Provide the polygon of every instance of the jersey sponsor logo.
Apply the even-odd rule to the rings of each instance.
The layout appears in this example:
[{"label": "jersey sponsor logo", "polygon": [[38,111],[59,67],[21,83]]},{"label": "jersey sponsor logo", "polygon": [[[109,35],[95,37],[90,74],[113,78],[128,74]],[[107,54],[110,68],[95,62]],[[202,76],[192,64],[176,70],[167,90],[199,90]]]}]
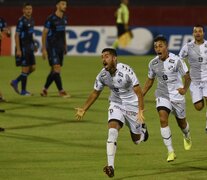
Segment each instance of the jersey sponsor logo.
[{"label": "jersey sponsor logo", "polygon": [[[129,45],[125,49],[118,48],[117,51],[119,55],[131,55],[152,54],[154,53],[153,46],[153,38],[159,34],[165,34],[168,41],[168,45],[169,51],[174,52],[172,53],[178,54],[183,45],[193,39],[192,33],[192,29],[189,27],[163,27],[133,27],[132,32],[134,36]],[[103,48],[107,47],[111,47],[116,38],[116,27],[112,26],[67,26],[66,28],[67,54],[70,55],[100,55]],[[35,41],[37,41],[39,46],[38,52],[36,54],[41,56],[41,49],[42,47],[41,38],[43,26],[35,26],[34,37]],[[16,42],[12,41],[12,50],[14,50],[15,43]],[[11,27],[14,29],[12,35],[15,31],[15,27]]]}]

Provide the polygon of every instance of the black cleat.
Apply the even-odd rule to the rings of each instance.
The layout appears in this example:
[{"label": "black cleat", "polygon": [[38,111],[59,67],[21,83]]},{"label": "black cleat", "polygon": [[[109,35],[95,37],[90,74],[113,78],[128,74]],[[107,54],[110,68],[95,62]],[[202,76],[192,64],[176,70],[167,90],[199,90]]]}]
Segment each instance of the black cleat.
[{"label": "black cleat", "polygon": [[143,139],[144,142],[148,140],[149,136],[149,135],[146,124],[144,124],[146,123],[142,124],[142,131],[144,134],[144,141]]},{"label": "black cleat", "polygon": [[113,177],[114,175],[114,168],[111,166],[105,166],[103,170],[105,173],[106,175],[107,173],[108,177]]},{"label": "black cleat", "polygon": [[5,129],[0,127],[0,132],[5,131]]}]

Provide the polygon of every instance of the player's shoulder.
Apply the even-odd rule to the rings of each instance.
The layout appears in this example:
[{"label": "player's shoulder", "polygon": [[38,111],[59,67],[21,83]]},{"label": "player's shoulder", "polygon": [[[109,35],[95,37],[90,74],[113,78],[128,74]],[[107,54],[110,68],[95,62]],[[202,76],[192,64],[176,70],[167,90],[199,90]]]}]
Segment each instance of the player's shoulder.
[{"label": "player's shoulder", "polygon": [[24,16],[20,16],[22,17],[19,17],[18,21],[21,22],[23,22],[24,21],[26,17]]},{"label": "player's shoulder", "polygon": [[207,47],[207,40],[204,40],[204,46]]},{"label": "player's shoulder", "polygon": [[194,47],[195,43],[195,40],[191,40],[191,41],[186,43],[185,46],[190,47]]},{"label": "player's shoulder", "polygon": [[47,20],[52,20],[57,18],[57,16],[53,13],[51,14],[49,14],[47,18]]},{"label": "player's shoulder", "polygon": [[168,57],[169,63],[176,63],[181,60],[179,56],[175,54],[170,52],[169,55],[169,59]]},{"label": "player's shoulder", "polygon": [[123,74],[128,74],[131,75],[129,74],[133,75],[134,74],[134,70],[132,69],[133,68],[128,65],[123,63],[118,63],[117,66],[117,68],[119,72],[120,75],[120,73]]},{"label": "player's shoulder", "polygon": [[154,58],[150,60],[149,65],[151,66],[152,65],[153,66],[158,64],[159,62],[159,58],[160,57],[156,56]]},{"label": "player's shoulder", "polygon": [[108,72],[109,71],[107,71],[103,68],[104,69],[100,69],[102,70],[98,73],[97,78],[98,79],[100,80],[107,79],[108,75],[107,76]]},{"label": "player's shoulder", "polygon": [[118,62],[117,65],[117,69],[125,71],[127,71],[127,69],[132,69],[129,65],[122,63]]}]

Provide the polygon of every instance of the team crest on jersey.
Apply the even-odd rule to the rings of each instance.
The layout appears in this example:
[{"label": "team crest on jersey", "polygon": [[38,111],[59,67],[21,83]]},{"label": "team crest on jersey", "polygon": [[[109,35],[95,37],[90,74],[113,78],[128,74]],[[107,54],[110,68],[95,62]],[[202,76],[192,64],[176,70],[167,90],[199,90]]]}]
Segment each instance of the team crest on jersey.
[{"label": "team crest on jersey", "polygon": [[171,64],[168,68],[170,71],[174,68]]},{"label": "team crest on jersey", "polygon": [[123,73],[121,71],[120,73],[119,71],[118,76],[123,77]]},{"label": "team crest on jersey", "polygon": [[168,61],[171,63],[175,63],[175,60],[171,59]]},{"label": "team crest on jersey", "polygon": [[158,64],[158,60],[154,61],[153,60],[152,65],[154,65]]}]

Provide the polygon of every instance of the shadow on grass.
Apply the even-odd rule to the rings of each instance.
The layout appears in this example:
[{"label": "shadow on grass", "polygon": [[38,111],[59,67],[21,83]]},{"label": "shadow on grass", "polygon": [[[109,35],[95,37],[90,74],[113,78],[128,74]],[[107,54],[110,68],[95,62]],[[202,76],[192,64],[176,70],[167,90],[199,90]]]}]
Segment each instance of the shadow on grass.
[{"label": "shadow on grass", "polygon": [[[144,179],[142,178],[149,179],[161,179],[165,178],[161,176],[164,174],[169,174],[169,177],[172,177],[173,174],[171,173],[188,172],[192,173],[194,172],[198,172],[202,171],[205,172],[207,171],[207,167],[198,167],[192,166],[188,166],[186,167],[174,167],[170,169],[162,169],[156,172],[152,173],[145,174],[139,173],[141,174],[135,175],[126,176],[119,178],[113,178],[116,180],[123,180],[133,178],[137,178],[137,179],[141,178]],[[196,162],[195,160],[192,162]],[[176,177],[175,178],[176,180]]]},{"label": "shadow on grass", "polygon": [[[66,110],[70,111],[70,110],[74,111],[75,114],[75,110],[76,106],[75,106],[73,102],[69,101],[67,102],[68,104],[68,108],[65,101],[46,102],[38,103],[29,101],[31,102],[22,101],[24,102],[20,101],[22,102],[16,101],[8,101],[7,104],[15,105],[19,105],[17,106],[16,106],[5,108],[5,111],[9,112],[13,110],[23,109],[28,108],[32,108],[30,107],[38,109],[41,108],[39,109],[47,108],[54,109],[58,111],[59,110]],[[97,110],[96,108],[96,110],[90,109],[90,111],[102,112],[107,110],[105,109],[101,110]],[[73,107],[70,106],[74,105]],[[81,103],[80,107],[82,105]]]},{"label": "shadow on grass", "polygon": [[65,139],[64,141],[56,139],[45,137],[30,135],[16,133],[10,132],[3,132],[5,133],[0,133],[0,137],[1,136],[5,138],[8,138],[18,140],[30,141],[35,142],[39,142],[51,144],[61,145],[68,146],[79,147],[84,148],[82,147],[89,148],[102,149],[103,147],[102,145],[98,145],[93,143],[82,142],[75,140],[71,140],[70,137],[66,138],[63,139]]}]

